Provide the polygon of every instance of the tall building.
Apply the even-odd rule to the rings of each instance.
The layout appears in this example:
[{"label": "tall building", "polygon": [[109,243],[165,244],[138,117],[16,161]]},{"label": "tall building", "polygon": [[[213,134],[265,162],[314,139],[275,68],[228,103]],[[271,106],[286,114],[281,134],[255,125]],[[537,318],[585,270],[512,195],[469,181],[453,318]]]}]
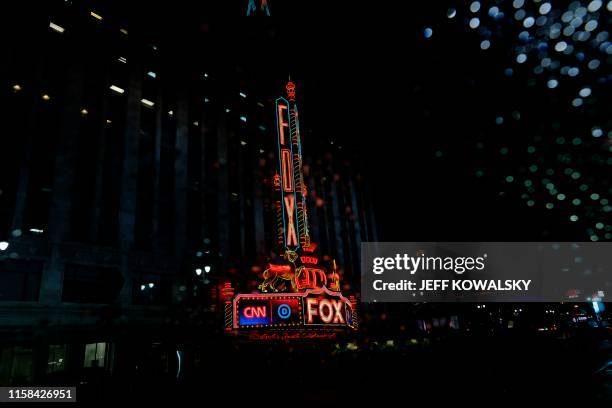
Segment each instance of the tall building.
[{"label": "tall building", "polygon": [[[285,79],[278,78],[276,87],[264,88],[243,68],[196,56],[170,41],[156,41],[122,23],[121,15],[105,14],[103,9],[57,2],[35,11],[13,28],[15,41],[9,44],[7,64],[3,65],[1,98],[4,132],[0,161],[0,384],[33,384],[60,372],[79,373],[82,368],[127,373],[145,365],[144,360],[165,361],[160,370],[175,369],[178,338],[214,337],[221,328],[215,305],[225,279],[236,277],[248,287],[262,276],[258,266],[271,256],[278,237],[272,221],[276,218],[275,173],[275,98]],[[308,154],[302,157],[309,204],[310,236],[344,268],[344,278],[358,290],[360,241],[377,239],[366,184],[349,155],[315,133],[309,134]],[[305,114],[301,129],[309,129]]]}]

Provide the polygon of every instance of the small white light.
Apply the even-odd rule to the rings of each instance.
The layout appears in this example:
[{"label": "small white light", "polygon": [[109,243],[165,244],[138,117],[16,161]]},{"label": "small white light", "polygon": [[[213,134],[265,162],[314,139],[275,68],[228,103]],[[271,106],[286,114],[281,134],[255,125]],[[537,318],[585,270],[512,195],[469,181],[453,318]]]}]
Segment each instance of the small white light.
[{"label": "small white light", "polygon": [[204,268],[205,273],[209,273],[211,270],[211,266],[207,265]]},{"label": "small white light", "polygon": [[144,291],[146,287],[145,285],[141,285],[140,289],[142,290],[140,291]]},{"label": "small white light", "polygon": [[149,289],[150,288],[153,288],[154,286],[154,282],[153,284],[152,282],[148,284]]},{"label": "small white light", "polygon": [[204,78],[208,78],[210,76],[206,73],[204,73]]},{"label": "small white light", "polygon": [[125,92],[124,89],[121,88],[115,85],[111,85],[110,88],[112,90],[117,93],[122,94]]},{"label": "small white light", "polygon": [[45,231],[42,229],[34,228],[30,228],[29,231],[36,234],[41,234]]},{"label": "small white light", "polygon": [[1,241],[3,242],[0,242],[0,251],[4,251],[9,247],[9,243],[5,241]]},{"label": "small white light", "polygon": [[50,28],[57,32],[62,33],[66,30],[62,27],[52,22],[50,22],[49,25]]},{"label": "small white light", "polygon": [[126,29],[122,28],[123,29],[118,30],[125,35],[128,35],[128,31]]},{"label": "small white light", "polygon": [[92,11],[91,10],[90,15],[98,20],[102,20],[103,19],[102,16]]},{"label": "small white light", "polygon": [[245,93],[241,92],[240,91],[239,95],[244,98],[248,97],[247,96]]},{"label": "small white light", "polygon": [[153,107],[154,106],[154,102],[151,101],[147,99],[142,98],[144,99],[141,99],[141,103],[149,107]]},{"label": "small white light", "polygon": [[245,141],[241,141],[241,145],[244,146],[248,145],[247,144],[247,142]]},{"label": "small white light", "polygon": [[123,63],[127,63],[127,59],[124,57],[118,57],[118,61]]},{"label": "small white light", "polygon": [[200,276],[202,273],[202,269],[200,268],[199,268],[195,269],[195,271],[196,275]]},{"label": "small white light", "polygon": [[152,71],[150,71],[146,74],[150,77],[155,79],[156,77],[156,73]]},{"label": "small white light", "polygon": [[247,122],[247,120],[246,116],[241,116],[240,119],[241,121],[246,122]]}]

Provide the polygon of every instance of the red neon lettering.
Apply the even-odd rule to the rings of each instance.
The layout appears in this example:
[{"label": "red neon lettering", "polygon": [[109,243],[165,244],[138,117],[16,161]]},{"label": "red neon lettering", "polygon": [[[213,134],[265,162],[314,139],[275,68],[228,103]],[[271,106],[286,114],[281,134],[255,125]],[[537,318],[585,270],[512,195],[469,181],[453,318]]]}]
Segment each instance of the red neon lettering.
[{"label": "red neon lettering", "polygon": [[302,262],[302,263],[309,264],[318,264],[319,260],[317,257],[305,256],[301,256],[300,258]]},{"label": "red neon lettering", "polygon": [[284,120],[284,116],[283,111],[287,111],[287,106],[282,104],[278,104],[278,113],[277,111],[278,117],[279,134],[280,142],[281,146],[285,145],[285,137],[284,128],[288,128],[288,122]]},{"label": "red neon lettering", "polygon": [[284,196],[285,206],[288,218],[288,222],[286,234],[286,246],[294,246],[298,245],[297,235],[296,232],[294,220],[294,204],[295,204],[293,195]]},{"label": "red neon lettering", "polygon": [[266,317],[267,313],[267,309],[263,306],[259,306],[255,307],[253,306],[249,306],[244,309],[243,314],[246,318],[261,317]]},{"label": "red neon lettering", "polygon": [[293,169],[290,152],[286,149],[281,149],[281,160],[283,183],[283,190],[286,192],[294,192],[293,179],[294,179],[293,174]]},{"label": "red neon lettering", "polygon": [[327,283],[327,278],[324,271],[320,269],[302,267],[301,272],[297,278],[296,276],[296,283],[299,290],[310,288],[319,288],[325,286]]}]

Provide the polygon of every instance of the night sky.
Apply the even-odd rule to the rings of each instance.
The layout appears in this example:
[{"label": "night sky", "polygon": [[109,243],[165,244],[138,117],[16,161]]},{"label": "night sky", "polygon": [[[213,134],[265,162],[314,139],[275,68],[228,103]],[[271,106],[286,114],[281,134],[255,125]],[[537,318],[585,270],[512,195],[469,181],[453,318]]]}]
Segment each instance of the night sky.
[{"label": "night sky", "polygon": [[525,1],[427,2],[269,1],[272,18],[246,18],[246,1],[205,2],[181,1],[165,2],[103,2],[109,20],[128,23],[131,32],[178,54],[201,61],[212,61],[220,69],[237,69],[250,87],[265,95],[276,95],[289,75],[297,83],[306,154],[315,156],[324,144],[343,151],[341,156],[364,166],[364,175],[370,185],[380,232],[379,240],[414,241],[421,240],[494,241],[556,240],[605,241],[612,239],[610,220],[611,130],[610,110],[612,47],[608,34],[612,17],[612,3],[598,1],[568,2]]}]

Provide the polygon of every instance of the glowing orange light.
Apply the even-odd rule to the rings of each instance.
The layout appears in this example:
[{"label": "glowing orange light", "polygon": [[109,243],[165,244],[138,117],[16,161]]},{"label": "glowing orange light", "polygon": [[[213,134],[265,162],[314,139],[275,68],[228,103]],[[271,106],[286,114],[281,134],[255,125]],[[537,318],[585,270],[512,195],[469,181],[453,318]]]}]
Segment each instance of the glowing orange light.
[{"label": "glowing orange light", "polygon": [[318,264],[319,260],[317,257],[309,256],[301,256],[300,259],[304,264]]},{"label": "glowing orange light", "polygon": [[289,81],[286,86],[286,88],[287,94],[290,100],[293,101],[295,100],[295,85],[293,82]]},{"label": "glowing orange light", "polygon": [[281,163],[282,167],[281,170],[283,182],[283,190],[286,192],[294,192],[293,179],[294,179],[293,174],[293,166],[289,149],[281,149]]},{"label": "glowing orange light", "polygon": [[286,244],[288,247],[293,246],[297,246],[298,242],[295,225],[294,219],[294,215],[295,201],[293,195],[289,195],[284,197],[285,207],[288,219],[287,228]]},{"label": "glowing orange light", "polygon": [[299,290],[310,289],[314,289],[323,287],[327,285],[327,278],[324,270],[318,268],[314,268],[300,267],[298,271],[296,271],[296,285]]}]

